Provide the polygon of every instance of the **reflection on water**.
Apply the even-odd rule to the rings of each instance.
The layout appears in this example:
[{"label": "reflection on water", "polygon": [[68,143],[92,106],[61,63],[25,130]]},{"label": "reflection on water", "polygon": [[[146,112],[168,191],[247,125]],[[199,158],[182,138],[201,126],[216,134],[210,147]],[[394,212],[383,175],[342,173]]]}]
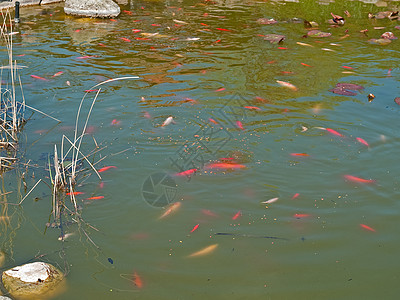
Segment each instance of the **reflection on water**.
[{"label": "reflection on water", "polygon": [[[398,208],[399,171],[394,161],[399,148],[398,128],[399,107],[393,100],[398,96],[398,40],[385,46],[368,44],[368,40],[390,30],[398,37],[398,20],[368,19],[368,13],[378,13],[380,2],[317,2],[189,1],[123,2],[120,17],[115,20],[65,17],[61,6],[34,7],[24,8],[22,22],[14,30],[21,33],[14,36],[14,53],[18,63],[29,67],[20,71],[27,103],[60,120],[60,124],[38,113],[30,116],[21,144],[20,174],[24,173],[27,189],[23,191],[23,183],[14,179],[22,177],[11,172],[4,174],[3,192],[11,192],[1,203],[7,211],[0,220],[2,249],[5,254],[5,268],[39,257],[68,271],[66,292],[56,298],[175,299],[248,299],[265,297],[273,299],[348,298],[376,298],[378,294],[393,300],[398,272],[396,218]],[[56,144],[59,148],[62,135],[73,137],[78,106],[85,92],[103,80],[124,76],[139,76],[139,79],[110,82],[102,86],[91,115],[81,149],[85,155],[97,151],[90,159],[97,170],[107,166],[99,181],[86,162],[82,164],[82,176],[76,187],[77,208],[83,221],[74,223],[75,214],[61,228],[51,217],[51,185],[49,170]],[[364,87],[348,96],[329,92],[340,83],[350,83]],[[303,20],[318,22],[320,31],[332,33],[330,37],[309,37]],[[332,27],[327,23],[331,13],[342,15],[346,9],[351,13],[344,26]],[[80,115],[84,123],[97,88],[88,93]],[[270,34],[285,35],[283,43],[273,44],[263,39]],[[19,202],[39,179],[43,180],[24,201],[22,207],[6,204]],[[277,20],[275,24],[260,24],[260,18]],[[168,204],[164,209],[152,204],[161,199]],[[386,10],[395,10],[397,3],[388,0]],[[271,204],[260,203],[273,198],[279,199]],[[367,101],[370,92],[376,96],[372,102]],[[66,241],[58,241],[62,233]]]}]

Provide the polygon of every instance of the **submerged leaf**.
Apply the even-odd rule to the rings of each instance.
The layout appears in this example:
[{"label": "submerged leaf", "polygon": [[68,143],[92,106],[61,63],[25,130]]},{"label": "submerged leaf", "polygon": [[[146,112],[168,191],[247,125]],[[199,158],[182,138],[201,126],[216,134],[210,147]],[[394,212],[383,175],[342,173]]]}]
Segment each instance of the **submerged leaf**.
[{"label": "submerged leaf", "polygon": [[340,87],[336,87],[336,88],[329,90],[332,92],[336,94],[350,96],[355,96],[357,93],[350,91]]},{"label": "submerged leaf", "polygon": [[272,18],[271,19],[263,18],[259,18],[257,21],[257,23],[264,25],[268,25],[275,24],[278,22]]},{"label": "submerged leaf", "polygon": [[266,40],[273,44],[277,44],[281,42],[285,39],[285,36],[284,35],[272,34],[268,34],[264,36],[264,40]]},{"label": "submerged leaf", "polygon": [[331,35],[331,33],[323,32],[319,30],[311,30],[306,34],[310,37],[315,37],[319,38],[332,36]]}]

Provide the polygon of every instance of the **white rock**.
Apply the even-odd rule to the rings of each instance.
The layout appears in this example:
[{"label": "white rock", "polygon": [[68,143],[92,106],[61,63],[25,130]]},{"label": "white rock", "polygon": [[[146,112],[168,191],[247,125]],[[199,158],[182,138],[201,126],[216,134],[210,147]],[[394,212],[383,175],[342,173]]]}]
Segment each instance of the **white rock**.
[{"label": "white rock", "polygon": [[19,278],[20,280],[25,282],[32,283],[39,281],[39,280],[44,281],[49,277],[50,267],[46,264],[42,262],[36,262],[28,264],[27,264],[13,268],[9,270],[4,272],[6,274],[15,278]]},{"label": "white rock", "polygon": [[67,14],[80,16],[91,17],[117,17],[120,13],[120,7],[116,3],[111,0],[84,0],[86,1],[78,0],[65,0],[64,12]]}]

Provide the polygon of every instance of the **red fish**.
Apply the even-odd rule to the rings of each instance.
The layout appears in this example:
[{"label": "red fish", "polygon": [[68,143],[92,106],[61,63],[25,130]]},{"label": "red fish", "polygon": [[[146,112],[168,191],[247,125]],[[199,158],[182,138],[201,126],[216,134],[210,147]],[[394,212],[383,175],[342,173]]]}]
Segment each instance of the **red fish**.
[{"label": "red fish", "polygon": [[129,15],[130,15],[134,14],[132,12],[127,10],[123,10],[123,12]]},{"label": "red fish", "polygon": [[126,42],[131,42],[131,40],[127,38],[121,37],[120,39]]},{"label": "red fish", "polygon": [[132,32],[135,33],[141,32],[141,30],[139,29],[132,29]]},{"label": "red fish", "polygon": [[95,89],[91,89],[93,90],[85,90],[84,92],[88,93],[92,92],[96,92],[99,90]]},{"label": "red fish", "polygon": [[342,137],[344,136],[340,133],[330,128],[326,128],[326,132],[327,131],[332,134],[338,136]]},{"label": "red fish", "polygon": [[192,233],[199,228],[199,224],[198,224],[194,226],[190,232],[191,233]]},{"label": "red fish", "polygon": [[118,167],[114,166],[107,166],[105,167],[104,167],[98,170],[98,173],[104,172],[113,168],[115,169]]},{"label": "red fish", "polygon": [[292,199],[296,199],[300,194],[299,193],[295,193],[292,198]]},{"label": "red fish", "polygon": [[236,121],[236,124],[239,129],[244,130],[243,126],[241,121]]},{"label": "red fish", "polygon": [[349,69],[354,69],[352,67],[346,66],[342,66],[342,68]]},{"label": "red fish", "polygon": [[294,156],[303,156],[306,157],[310,155],[306,153],[292,153],[289,155]]},{"label": "red fish", "polygon": [[121,122],[116,119],[114,119],[111,121],[111,125],[119,125],[120,123]]},{"label": "red fish", "polygon": [[218,122],[211,118],[209,118],[209,121],[214,124],[218,125]]},{"label": "red fish", "polygon": [[104,182],[100,182],[99,185],[100,190],[101,189],[104,188]]},{"label": "red fish", "polygon": [[374,183],[375,181],[376,180],[369,179],[365,179],[358,177],[350,175],[344,175],[344,177],[345,179],[353,182],[366,183]]},{"label": "red fish", "polygon": [[99,46],[106,47],[106,45],[102,43],[98,43]]},{"label": "red fish", "polygon": [[232,220],[234,220],[238,219],[241,215],[242,214],[240,210],[232,217]]},{"label": "red fish", "polygon": [[65,72],[62,71],[60,71],[56,73],[51,77],[56,77],[61,75]]},{"label": "red fish", "polygon": [[241,169],[246,168],[246,166],[241,164],[223,163],[212,163],[210,164],[205,166],[205,169]]},{"label": "red fish", "polygon": [[199,23],[204,26],[208,26],[210,25],[203,23]]},{"label": "red fish", "polygon": [[192,168],[194,169],[191,169],[181,172],[175,174],[175,176],[189,176],[195,173],[196,171],[197,173],[197,169],[196,168]]},{"label": "red fish", "polygon": [[313,67],[312,66],[305,63],[301,63],[301,65],[309,67]]},{"label": "red fish", "polygon": [[118,21],[114,19],[110,19],[110,21],[115,22],[116,22]]},{"label": "red fish", "polygon": [[94,197],[90,197],[85,200],[99,200],[104,198],[104,196],[92,196]]},{"label": "red fish", "polygon": [[35,75],[30,75],[31,77],[37,79],[45,81],[50,81],[48,79]]},{"label": "red fish", "polygon": [[265,99],[258,96],[255,96],[254,99],[258,102],[262,103],[266,103],[269,101]]},{"label": "red fish", "polygon": [[369,144],[363,139],[359,137],[357,137],[356,140],[361,143],[368,147],[369,147]]},{"label": "red fish", "polygon": [[82,192],[71,192],[73,193],[69,192],[65,194],[68,195],[80,195],[85,193]]},{"label": "red fish", "polygon": [[94,57],[97,57],[94,55],[90,56],[82,56],[76,58],[78,59],[86,59]]},{"label": "red fish", "polygon": [[293,215],[293,217],[301,219],[299,218],[306,218],[312,216],[309,214],[301,214],[297,213]]},{"label": "red fish", "polygon": [[259,110],[260,112],[261,108],[254,106],[244,106],[244,108],[251,110]]},{"label": "red fish", "polygon": [[221,88],[214,91],[217,92],[224,91],[225,89],[226,88]]},{"label": "red fish", "polygon": [[369,226],[364,224],[360,224],[361,227],[372,232],[376,232],[376,230]]},{"label": "red fish", "polygon": [[278,47],[278,49],[283,50],[287,50],[289,48],[283,47]]},{"label": "red fish", "polygon": [[143,281],[142,279],[136,271],[135,271],[133,275],[133,278],[132,282],[134,283],[136,287],[140,289],[143,288]]},{"label": "red fish", "polygon": [[215,28],[218,30],[222,31],[231,32],[232,30],[227,29],[223,28]]}]

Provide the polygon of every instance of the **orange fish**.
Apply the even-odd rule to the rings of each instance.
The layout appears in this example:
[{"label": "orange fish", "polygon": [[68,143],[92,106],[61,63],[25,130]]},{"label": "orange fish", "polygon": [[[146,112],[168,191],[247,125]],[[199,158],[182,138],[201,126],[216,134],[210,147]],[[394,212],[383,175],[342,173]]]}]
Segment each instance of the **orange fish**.
[{"label": "orange fish", "polygon": [[342,66],[342,68],[349,69],[354,69],[352,67],[346,66]]},{"label": "orange fish", "polygon": [[121,122],[116,119],[113,119],[111,123],[111,125],[119,125],[120,123]]},{"label": "orange fish", "polygon": [[69,192],[65,194],[68,195],[80,195],[85,193],[83,192],[71,192],[73,193]]},{"label": "orange fish", "polygon": [[239,218],[242,214],[240,210],[232,217],[232,220],[235,220]]},{"label": "orange fish", "polygon": [[297,91],[298,89],[297,87],[292,84],[288,82],[277,80],[276,82],[280,85],[284,87],[286,87],[294,91]]},{"label": "orange fish", "polygon": [[224,91],[225,89],[226,88],[221,88],[214,91],[217,92]]},{"label": "orange fish", "polygon": [[244,128],[241,121],[236,121],[236,124],[239,129],[244,130]]},{"label": "orange fish", "polygon": [[202,213],[208,216],[214,217],[218,217],[219,216],[215,213],[209,210],[204,209],[203,208]]},{"label": "orange fish", "polygon": [[197,170],[198,169],[194,168],[192,169],[191,169],[181,172],[175,174],[175,176],[189,176],[195,173]]},{"label": "orange fish", "polygon": [[299,219],[302,218],[310,217],[312,215],[308,214],[301,214],[297,213],[292,216]]},{"label": "orange fish", "polygon": [[369,147],[369,144],[363,139],[359,137],[357,137],[356,140],[361,143],[368,147]]},{"label": "orange fish", "polygon": [[198,224],[194,226],[190,232],[191,233],[192,233],[199,228],[199,224]]},{"label": "orange fish", "polygon": [[30,75],[31,77],[37,79],[45,81],[50,81],[48,79],[35,75]]},{"label": "orange fish", "polygon": [[254,97],[254,98],[257,102],[264,103],[268,102],[269,101],[261,97],[257,96]]},{"label": "orange fish", "polygon": [[99,200],[104,198],[104,196],[92,196],[94,197],[90,197],[85,200]]},{"label": "orange fish", "polygon": [[61,75],[65,72],[62,71],[60,71],[56,73],[51,77],[56,77]]},{"label": "orange fish", "polygon": [[135,285],[136,287],[140,289],[143,288],[143,281],[141,277],[140,277],[136,271],[135,271],[133,275],[133,279],[132,281]]},{"label": "orange fish", "polygon": [[209,121],[214,124],[218,125],[218,122],[211,118],[209,118]]},{"label": "orange fish", "polygon": [[90,89],[92,90],[85,90],[84,92],[88,93],[92,92],[96,92],[99,90],[95,89]]},{"label": "orange fish", "polygon": [[160,219],[164,218],[169,215],[173,212],[174,212],[181,206],[181,202],[176,202],[169,206],[169,208],[158,218]]},{"label": "orange fish", "polygon": [[209,254],[214,251],[215,251],[218,246],[218,244],[215,244],[208,246],[200,250],[189,255],[188,257],[196,257],[205,255]]},{"label": "orange fish", "polygon": [[241,164],[223,163],[212,163],[205,166],[205,169],[241,169],[246,168],[246,166]]},{"label": "orange fish", "polygon": [[344,175],[344,177],[345,179],[353,182],[366,183],[374,183],[375,181],[376,180],[369,179],[365,179],[358,177],[350,175]]},{"label": "orange fish", "polygon": [[114,168],[116,169],[118,167],[114,166],[108,166],[104,167],[98,170],[98,173],[100,173],[108,170]]},{"label": "orange fish", "polygon": [[305,153],[292,153],[289,155],[294,156],[305,156],[303,157],[311,156],[309,154]]},{"label": "orange fish", "polygon": [[303,66],[312,67],[312,66],[305,63],[301,63]]},{"label": "orange fish", "polygon": [[299,193],[295,193],[292,198],[292,199],[296,199],[300,194]]},{"label": "orange fish", "polygon": [[244,108],[251,110],[261,110],[261,108],[254,106],[244,106]]},{"label": "orange fish", "polygon": [[231,32],[232,30],[221,28],[216,28],[217,30],[224,31]]},{"label": "orange fish", "polygon": [[325,130],[334,135],[338,136],[343,137],[343,135],[335,130],[334,130],[330,128],[326,128]]},{"label": "orange fish", "polygon": [[126,42],[131,42],[131,40],[127,38],[121,37],[120,39]]},{"label": "orange fish", "polygon": [[376,232],[376,230],[369,226],[364,224],[360,224],[361,227],[372,232]]}]

